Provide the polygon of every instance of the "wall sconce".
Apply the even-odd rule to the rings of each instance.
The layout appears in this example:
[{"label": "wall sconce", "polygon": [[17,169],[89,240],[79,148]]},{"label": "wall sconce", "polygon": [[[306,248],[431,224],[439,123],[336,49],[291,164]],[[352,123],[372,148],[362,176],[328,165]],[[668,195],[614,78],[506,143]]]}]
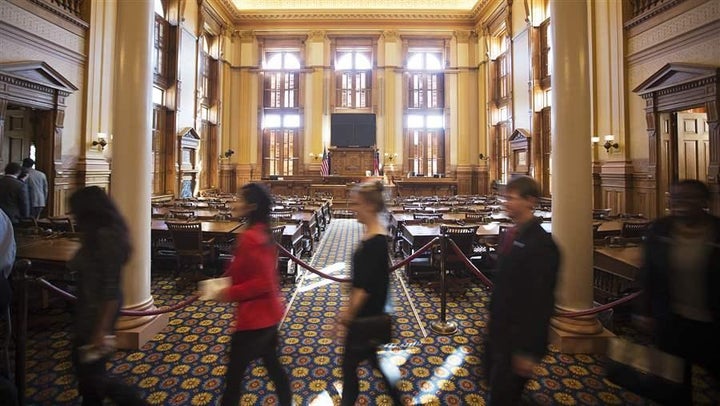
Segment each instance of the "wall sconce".
[{"label": "wall sconce", "polygon": [[310,152],[312,153],[309,153],[310,158],[314,161],[317,162],[321,160],[323,156],[322,154],[317,154]]},{"label": "wall sconce", "polygon": [[607,153],[611,153],[611,149],[619,149],[619,144],[616,142],[614,142],[614,135],[607,135],[603,138],[605,139],[605,144],[604,142],[603,147],[606,149]]},{"label": "wall sconce", "polygon": [[490,157],[485,155],[482,153],[480,153],[478,157],[479,157],[479,160],[483,161],[487,161],[491,158]]},{"label": "wall sconce", "polygon": [[95,146],[99,146],[99,151],[103,151],[104,149],[107,145],[108,144],[107,139],[107,135],[104,133],[97,133],[97,140],[93,140],[92,145]]},{"label": "wall sconce", "polygon": [[386,162],[390,162],[391,165],[396,159],[397,159],[398,155],[397,153],[384,153],[384,158]]},{"label": "wall sconce", "polygon": [[599,142],[600,138],[597,136],[593,136],[592,138],[591,136],[591,141],[593,145],[597,145]]},{"label": "wall sconce", "polygon": [[231,149],[229,149],[223,153],[220,157],[220,159],[229,159],[233,154],[234,156],[235,151]]}]

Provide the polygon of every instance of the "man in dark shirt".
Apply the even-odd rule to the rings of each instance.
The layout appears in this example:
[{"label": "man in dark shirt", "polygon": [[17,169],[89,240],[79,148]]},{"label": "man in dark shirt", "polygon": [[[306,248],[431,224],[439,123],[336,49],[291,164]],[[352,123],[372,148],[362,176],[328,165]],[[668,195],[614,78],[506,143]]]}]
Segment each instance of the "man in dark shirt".
[{"label": "man in dark shirt", "polygon": [[29,213],[29,202],[26,185],[18,178],[21,172],[21,166],[15,162],[11,162],[5,166],[5,175],[0,180],[0,207],[8,216],[13,224],[17,224],[22,219],[28,217]]},{"label": "man in dark shirt", "polygon": [[540,196],[539,186],[531,177],[520,177],[509,182],[506,189],[507,193],[506,210],[509,216],[515,223],[515,227],[507,231],[500,244],[498,255],[498,270],[490,305],[489,342],[486,347],[486,371],[490,386],[489,405],[513,405],[519,402],[524,386],[535,367],[546,352],[549,320],[554,310],[554,293],[559,263],[559,251],[551,237],[541,226],[541,220],[534,216],[534,207]]}]

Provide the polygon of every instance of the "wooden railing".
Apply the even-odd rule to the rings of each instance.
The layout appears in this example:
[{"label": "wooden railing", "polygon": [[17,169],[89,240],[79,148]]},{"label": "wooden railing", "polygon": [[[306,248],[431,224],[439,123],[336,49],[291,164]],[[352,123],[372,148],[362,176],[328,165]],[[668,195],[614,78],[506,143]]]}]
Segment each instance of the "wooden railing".
[{"label": "wooden railing", "polygon": [[58,7],[64,11],[68,13],[77,17],[80,17],[81,7],[83,0],[44,0]]},{"label": "wooden railing", "polygon": [[635,18],[641,15],[655,11],[660,11],[672,7],[677,4],[682,2],[684,0],[630,0],[631,7],[632,13],[632,18]]}]

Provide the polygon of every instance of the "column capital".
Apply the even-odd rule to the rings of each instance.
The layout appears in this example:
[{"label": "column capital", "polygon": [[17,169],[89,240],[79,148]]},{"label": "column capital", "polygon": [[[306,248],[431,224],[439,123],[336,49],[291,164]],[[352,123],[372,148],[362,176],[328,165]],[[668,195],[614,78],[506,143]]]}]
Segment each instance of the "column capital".
[{"label": "column capital", "polygon": [[307,35],[307,41],[319,42],[323,41],[327,39],[326,32],[327,31],[321,30],[313,30],[315,31],[310,31]]},{"label": "column capital", "polygon": [[474,30],[456,30],[453,34],[458,42],[464,42],[462,43],[468,42],[478,37],[477,32]]},{"label": "column capital", "polygon": [[382,32],[382,37],[385,42],[395,42],[399,40],[400,38],[398,31],[394,30],[387,30]]}]

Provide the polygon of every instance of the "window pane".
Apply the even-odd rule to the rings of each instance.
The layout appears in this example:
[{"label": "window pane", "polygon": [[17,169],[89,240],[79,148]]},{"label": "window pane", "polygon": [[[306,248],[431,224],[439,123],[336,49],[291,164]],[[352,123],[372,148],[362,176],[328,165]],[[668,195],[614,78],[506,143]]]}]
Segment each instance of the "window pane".
[{"label": "window pane", "polygon": [[354,68],[360,70],[368,70],[372,68],[372,65],[370,60],[366,55],[359,53],[356,54],[356,55]]},{"label": "window pane", "polygon": [[300,69],[301,66],[298,58],[296,54],[290,53],[286,53],[284,62],[283,67],[285,69]]},{"label": "window pane", "polygon": [[429,128],[444,128],[444,116],[440,115],[430,115],[432,116],[427,116],[427,123],[426,127]]},{"label": "window pane", "polygon": [[296,128],[300,127],[300,116],[296,114],[288,114],[283,116],[283,127],[286,128]]},{"label": "window pane", "polygon": [[335,67],[336,70],[349,70],[353,68],[352,53],[348,52],[343,54],[337,59]]},{"label": "window pane", "polygon": [[424,54],[422,53],[416,53],[411,55],[407,63],[407,68],[410,69],[420,70],[424,69]]},{"label": "window pane", "polygon": [[407,120],[407,128],[423,128],[424,126],[424,116],[420,115],[408,115]]},{"label": "window pane", "polygon": [[155,0],[154,5],[154,12],[159,15],[163,17],[165,17],[165,11],[161,0]]},{"label": "window pane", "polygon": [[276,53],[274,54],[270,54],[272,55],[268,58],[264,67],[267,69],[281,69],[282,67],[282,54],[280,53]]},{"label": "window pane", "polygon": [[263,116],[263,128],[280,128],[281,126],[281,116],[277,114],[268,114]]},{"label": "window pane", "polygon": [[153,87],[152,96],[153,103],[159,105],[164,105],[164,91],[161,89],[157,87]]},{"label": "window pane", "polygon": [[441,70],[443,69],[441,61],[439,57],[435,54],[427,53],[429,54],[426,54],[427,59],[425,67],[425,69],[430,70]]}]

